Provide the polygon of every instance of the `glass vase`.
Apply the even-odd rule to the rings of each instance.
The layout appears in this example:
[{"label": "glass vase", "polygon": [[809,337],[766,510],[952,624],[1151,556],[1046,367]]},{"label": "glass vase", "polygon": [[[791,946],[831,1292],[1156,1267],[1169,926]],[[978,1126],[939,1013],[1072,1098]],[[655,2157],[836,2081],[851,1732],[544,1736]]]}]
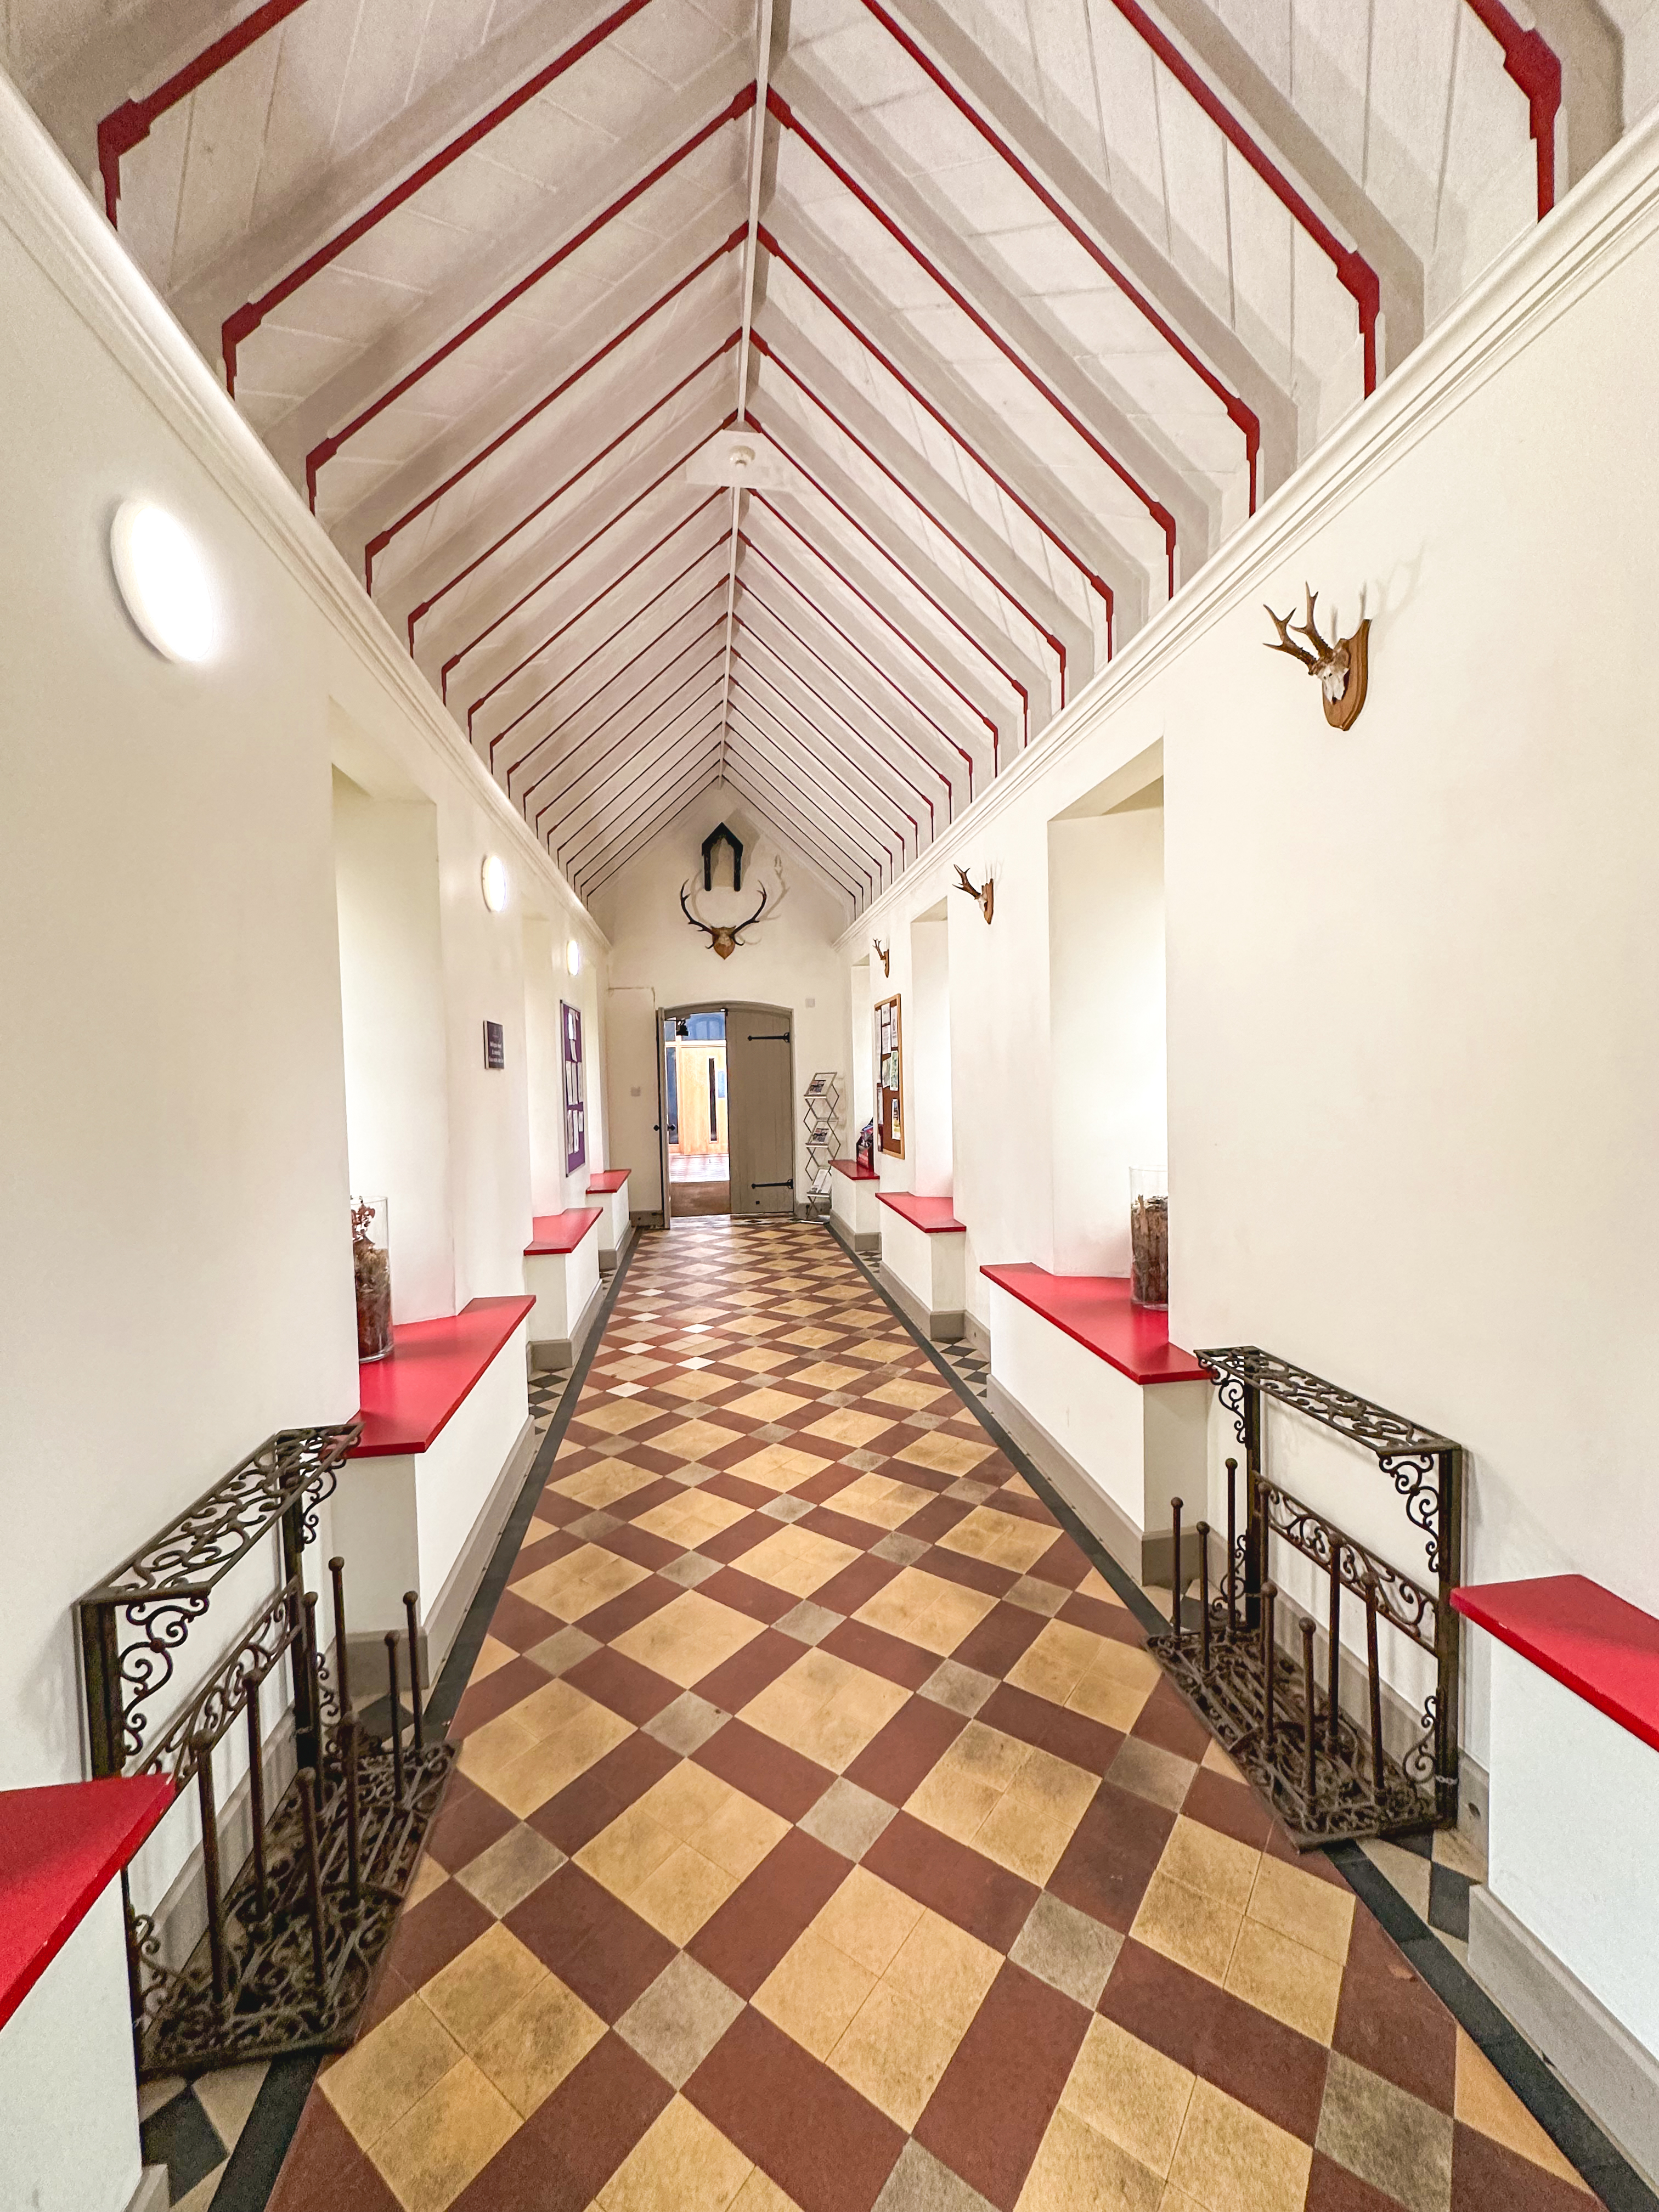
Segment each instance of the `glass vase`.
[{"label": "glass vase", "polygon": [[381,1199],[353,1199],[351,1215],[359,1362],[376,1361],[387,1356],[392,1347],[387,1200]]},{"label": "glass vase", "polygon": [[1167,1169],[1161,1167],[1130,1170],[1131,1291],[1133,1302],[1149,1308],[1164,1310],[1169,1304],[1169,1258]]}]

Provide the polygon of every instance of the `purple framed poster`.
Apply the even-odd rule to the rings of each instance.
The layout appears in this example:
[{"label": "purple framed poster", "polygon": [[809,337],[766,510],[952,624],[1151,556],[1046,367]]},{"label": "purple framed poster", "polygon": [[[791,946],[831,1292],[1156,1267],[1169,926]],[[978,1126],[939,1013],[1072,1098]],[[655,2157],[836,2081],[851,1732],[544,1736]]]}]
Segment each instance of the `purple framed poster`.
[{"label": "purple framed poster", "polygon": [[581,1018],[580,1011],[562,1000],[561,1012],[566,1172],[573,1172],[586,1163],[586,1113]]}]

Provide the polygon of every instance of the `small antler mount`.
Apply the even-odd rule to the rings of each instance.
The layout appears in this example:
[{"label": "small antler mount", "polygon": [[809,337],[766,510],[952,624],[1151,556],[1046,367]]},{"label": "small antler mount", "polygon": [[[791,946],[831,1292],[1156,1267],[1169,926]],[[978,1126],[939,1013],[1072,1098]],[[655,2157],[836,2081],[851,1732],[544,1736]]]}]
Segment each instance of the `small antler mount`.
[{"label": "small antler mount", "polygon": [[978,902],[988,927],[992,921],[994,904],[994,882],[988,874],[981,886],[975,886],[964,868],[958,865],[956,871],[958,879],[957,886]]},{"label": "small antler mount", "polygon": [[[1369,618],[1364,617],[1350,637],[1327,641],[1319,633],[1315,620],[1316,594],[1304,586],[1305,610],[1303,623],[1294,623],[1289,615],[1280,618],[1269,605],[1266,609],[1278,635],[1266,647],[1291,656],[1320,681],[1324,717],[1330,726],[1345,731],[1357,720],[1366,697]],[[1305,647],[1291,641],[1292,630],[1309,641]]]},{"label": "small antler mount", "polygon": [[872,939],[872,949],[880,960],[884,977],[890,975],[890,943],[884,946],[879,940]]}]

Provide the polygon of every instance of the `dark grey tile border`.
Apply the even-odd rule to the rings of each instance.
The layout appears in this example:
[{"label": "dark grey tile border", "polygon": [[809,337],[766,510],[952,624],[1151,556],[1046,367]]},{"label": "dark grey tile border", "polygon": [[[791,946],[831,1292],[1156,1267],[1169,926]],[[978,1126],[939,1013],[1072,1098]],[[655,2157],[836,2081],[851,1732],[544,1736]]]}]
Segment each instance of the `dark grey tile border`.
[{"label": "dark grey tile border", "polygon": [[212,2198],[213,2212],[265,2212],[324,2054],[305,2053],[273,2060]]},{"label": "dark grey tile border", "polygon": [[[1612,2212],[1659,2212],[1658,2198],[1587,2113],[1571,2093],[1496,2006],[1466,1969],[1356,1844],[1328,1846],[1325,1854],[1566,2158]],[[948,1358],[915,1328],[862,1257],[836,1241],[1001,1450],[1151,1634],[1167,1629],[1167,1622],[1000,1426]]]}]

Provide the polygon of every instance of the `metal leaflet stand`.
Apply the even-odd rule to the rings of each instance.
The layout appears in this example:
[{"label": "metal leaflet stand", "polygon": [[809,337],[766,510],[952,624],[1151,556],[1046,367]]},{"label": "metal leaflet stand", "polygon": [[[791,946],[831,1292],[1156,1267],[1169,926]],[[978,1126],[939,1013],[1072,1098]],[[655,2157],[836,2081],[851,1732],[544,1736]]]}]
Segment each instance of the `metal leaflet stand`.
[{"label": "metal leaflet stand", "polygon": [[829,1211],[831,1168],[840,1138],[842,1096],[838,1071],[817,1071],[813,1075],[804,1093],[805,1111],[802,1122],[806,1136],[808,1204],[814,1212]]}]

